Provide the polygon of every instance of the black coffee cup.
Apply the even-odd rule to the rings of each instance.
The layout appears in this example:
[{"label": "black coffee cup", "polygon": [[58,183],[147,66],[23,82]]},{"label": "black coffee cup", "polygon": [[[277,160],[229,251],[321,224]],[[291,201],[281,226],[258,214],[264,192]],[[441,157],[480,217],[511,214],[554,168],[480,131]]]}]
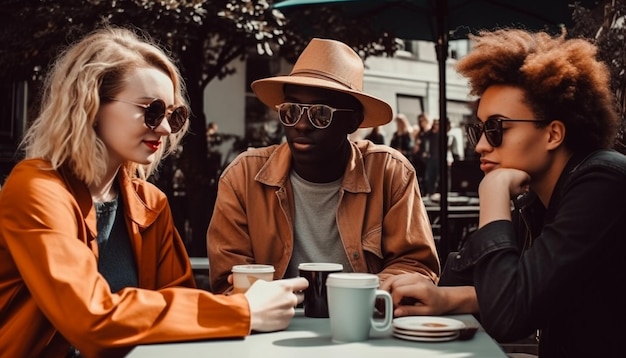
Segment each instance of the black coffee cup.
[{"label": "black coffee cup", "polygon": [[338,272],[342,272],[343,268],[342,264],[332,263],[301,263],[298,267],[300,276],[305,278],[309,281],[309,286],[304,292],[304,312],[306,317],[325,318],[329,318],[327,296],[326,280],[329,274]]}]

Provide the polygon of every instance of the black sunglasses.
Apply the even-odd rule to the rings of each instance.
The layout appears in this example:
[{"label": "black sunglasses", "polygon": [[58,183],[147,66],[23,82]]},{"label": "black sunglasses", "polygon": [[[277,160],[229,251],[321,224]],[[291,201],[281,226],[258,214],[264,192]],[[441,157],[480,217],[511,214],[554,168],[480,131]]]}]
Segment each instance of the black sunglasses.
[{"label": "black sunglasses", "polygon": [[315,128],[322,129],[329,127],[332,122],[334,113],[338,111],[344,111],[355,112],[351,109],[337,109],[326,105],[320,104],[309,105],[294,103],[283,103],[276,106],[280,120],[283,125],[291,127],[296,125],[305,110],[307,111],[307,116],[310,122]]},{"label": "black sunglasses", "polygon": [[[145,125],[152,130],[158,127],[167,114],[167,106],[163,100],[159,99],[154,99],[148,104],[143,104],[126,101],[114,98],[108,100],[131,104],[145,109],[144,118]],[[167,119],[171,129],[171,133],[178,133],[183,127],[188,118],[188,109],[184,106],[179,106],[172,109],[168,119]]]},{"label": "black sunglasses", "polygon": [[465,126],[468,141],[472,147],[475,147],[480,139],[481,135],[484,133],[489,144],[494,147],[499,147],[502,143],[503,133],[502,122],[523,122],[546,123],[553,121],[545,119],[541,120],[533,119],[512,119],[497,117],[488,119],[484,122],[480,122],[467,124]]}]

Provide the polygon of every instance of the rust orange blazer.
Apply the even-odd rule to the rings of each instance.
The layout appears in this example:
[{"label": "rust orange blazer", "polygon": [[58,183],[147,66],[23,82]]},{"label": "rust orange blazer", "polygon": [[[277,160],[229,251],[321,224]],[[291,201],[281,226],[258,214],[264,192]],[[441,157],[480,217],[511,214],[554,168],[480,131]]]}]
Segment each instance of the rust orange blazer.
[{"label": "rust orange blazer", "polygon": [[95,208],[86,185],[64,169],[52,170],[48,161],[29,159],[17,164],[0,191],[0,357],[63,357],[72,344],[86,357],[114,356],[123,355],[135,345],[146,343],[244,336],[250,333],[249,306],[243,295],[220,296],[196,288],[185,248],[174,226],[167,199],[161,191],[146,181],[130,178],[122,169],[118,175],[120,194],[123,198],[126,223],[133,247],[138,270],[139,288],[126,288],[113,295],[106,281],[97,271],[98,252]]}]

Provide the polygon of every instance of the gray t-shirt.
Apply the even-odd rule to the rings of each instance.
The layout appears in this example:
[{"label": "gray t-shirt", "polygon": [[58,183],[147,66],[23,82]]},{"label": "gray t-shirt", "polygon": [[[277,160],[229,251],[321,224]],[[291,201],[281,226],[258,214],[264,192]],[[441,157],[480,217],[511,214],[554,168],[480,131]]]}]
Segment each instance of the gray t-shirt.
[{"label": "gray t-shirt", "polygon": [[341,179],[328,183],[315,183],[304,180],[292,170],[290,177],[293,189],[295,206],[294,233],[294,244],[292,256],[288,266],[285,277],[293,277],[298,276],[298,264],[306,262],[330,262],[343,264],[344,272],[352,271],[350,264],[339,234],[336,219]]}]

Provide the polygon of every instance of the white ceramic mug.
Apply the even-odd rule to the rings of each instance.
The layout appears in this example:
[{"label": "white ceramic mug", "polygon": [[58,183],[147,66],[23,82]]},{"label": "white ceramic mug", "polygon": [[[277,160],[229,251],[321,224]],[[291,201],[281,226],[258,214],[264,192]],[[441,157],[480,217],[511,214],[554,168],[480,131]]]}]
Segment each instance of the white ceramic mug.
[{"label": "white ceramic mug", "polygon": [[[391,329],[393,304],[391,296],[387,291],[378,289],[379,280],[377,275],[365,273],[331,273],[327,279],[328,302],[332,341],[342,343],[368,340],[371,329],[381,332]],[[384,319],[380,320],[373,317],[376,298],[382,298],[385,304]]]}]

